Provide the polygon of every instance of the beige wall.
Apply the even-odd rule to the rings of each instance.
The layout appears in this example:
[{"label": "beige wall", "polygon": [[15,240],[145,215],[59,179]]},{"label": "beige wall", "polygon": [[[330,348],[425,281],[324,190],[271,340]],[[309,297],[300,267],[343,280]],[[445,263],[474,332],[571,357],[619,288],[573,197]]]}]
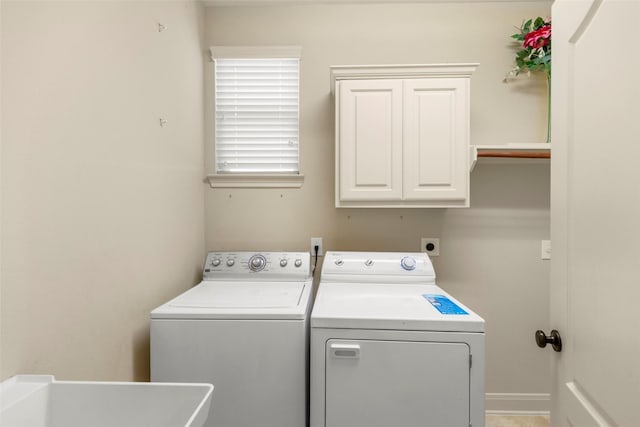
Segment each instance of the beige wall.
[{"label": "beige wall", "polygon": [[[305,181],[302,190],[206,189],[206,249],[308,250],[310,236],[323,236],[325,248],[341,250],[418,250],[421,237],[441,237],[441,256],[434,260],[440,284],[479,312],[487,321],[487,393],[526,393],[549,393],[549,353],[535,348],[533,332],[548,325],[548,261],[540,260],[540,241],[549,237],[549,164],[479,164],[471,175],[472,209],[334,209],[333,101],[329,89],[329,65],[347,64],[477,62],[481,64],[472,78],[472,144],[491,144],[544,141],[546,101],[544,79],[535,77],[504,85],[501,80],[512,66],[514,51],[509,37],[524,18],[550,14],[550,2],[390,4],[206,8],[206,45],[298,45],[302,47],[300,120],[301,160]],[[212,171],[211,121],[207,122],[205,146],[207,170]],[[526,401],[518,409],[539,409],[540,404]],[[507,409],[508,404],[488,403],[495,409]],[[205,86],[211,89],[210,63]]]},{"label": "beige wall", "polygon": [[[198,279],[204,252],[203,223],[202,21],[203,7],[185,2],[2,2],[2,259],[0,380],[18,373],[51,373],[62,379],[148,380],[148,318],[150,310],[193,284]],[[160,116],[168,120],[164,129],[159,126]],[[158,33],[159,21],[168,28]]]},{"label": "beige wall", "polygon": [[[54,373],[61,378],[106,379],[148,378],[148,312],[198,280],[206,238],[206,249],[307,250],[310,236],[324,236],[326,249],[417,250],[420,237],[441,237],[441,256],[434,260],[441,285],[478,311],[487,321],[487,391],[491,393],[548,393],[548,352],[538,350],[532,341],[533,330],[548,326],[548,263],[540,260],[540,240],[548,238],[549,170],[546,164],[480,164],[472,174],[472,209],[362,210],[333,208],[333,125],[328,66],[336,64],[461,62],[477,61],[482,64],[472,78],[472,137],[475,144],[542,141],[544,134],[544,82],[535,78],[506,85],[500,82],[513,61],[509,36],[524,17],[549,14],[549,4],[540,2],[373,5],[341,5],[207,8],[203,22],[201,8],[185,2],[2,2],[2,239],[0,379],[18,373]],[[302,45],[301,126],[302,165],[306,180],[301,190],[213,190],[206,186],[203,208],[202,55],[209,45]],[[211,134],[209,122],[205,132],[205,163],[211,171]],[[167,31],[157,32],[157,22],[167,25]],[[168,119],[167,127],[159,127],[159,117]],[[210,89],[211,77],[205,76],[205,86]]]}]

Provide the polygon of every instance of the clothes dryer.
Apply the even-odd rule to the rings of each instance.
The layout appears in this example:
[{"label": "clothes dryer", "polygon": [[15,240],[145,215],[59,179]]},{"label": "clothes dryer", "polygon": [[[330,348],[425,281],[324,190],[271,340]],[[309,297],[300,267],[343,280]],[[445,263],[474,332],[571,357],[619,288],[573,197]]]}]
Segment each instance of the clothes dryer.
[{"label": "clothes dryer", "polygon": [[204,382],[214,384],[215,388],[206,427],[305,427],[308,418],[308,342],[312,279],[310,273],[310,257],[308,253],[273,252],[269,253],[237,252],[212,252],[207,255],[202,282],[189,290],[151,312],[151,380],[163,382]]},{"label": "clothes dryer", "polygon": [[434,269],[428,256],[423,253],[326,252],[320,283],[311,318],[311,427],[365,426],[370,427],[484,427],[484,320],[464,305],[436,285]]}]

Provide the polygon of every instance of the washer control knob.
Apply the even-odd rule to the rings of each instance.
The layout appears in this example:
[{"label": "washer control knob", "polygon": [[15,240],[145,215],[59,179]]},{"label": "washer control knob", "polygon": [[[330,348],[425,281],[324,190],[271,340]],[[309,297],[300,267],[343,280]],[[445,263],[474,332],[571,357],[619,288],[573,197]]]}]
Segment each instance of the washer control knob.
[{"label": "washer control knob", "polygon": [[249,260],[248,265],[250,269],[251,270],[255,272],[260,271],[264,269],[266,265],[266,258],[262,255],[253,255]]},{"label": "washer control knob", "polygon": [[233,259],[229,259],[226,261],[226,265],[229,267],[231,267],[235,264],[235,260]]},{"label": "washer control knob", "polygon": [[411,271],[415,269],[416,267],[416,262],[414,258],[412,257],[407,256],[401,259],[401,266],[404,270]]},{"label": "washer control knob", "polygon": [[302,260],[300,259],[296,259],[294,263],[295,267],[298,268],[302,265]]},{"label": "washer control knob", "polygon": [[286,267],[288,263],[287,259],[281,259],[279,265],[280,263],[280,266],[284,268],[285,267]]},{"label": "washer control knob", "polygon": [[344,262],[342,259],[337,259],[334,261],[335,265],[340,266],[342,266]]},{"label": "washer control knob", "polygon": [[365,261],[365,265],[369,267],[373,265],[373,261],[372,259],[368,259]]},{"label": "washer control knob", "polygon": [[219,266],[221,262],[222,261],[218,258],[216,258],[212,260],[211,265],[215,267]]}]

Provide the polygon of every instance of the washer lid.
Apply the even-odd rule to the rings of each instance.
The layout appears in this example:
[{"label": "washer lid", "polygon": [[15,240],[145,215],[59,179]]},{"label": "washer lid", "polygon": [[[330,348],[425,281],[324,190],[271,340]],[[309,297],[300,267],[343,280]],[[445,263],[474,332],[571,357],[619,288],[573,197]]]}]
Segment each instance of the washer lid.
[{"label": "washer lid", "polygon": [[204,281],[158,308],[151,312],[151,318],[163,318],[184,319],[191,318],[214,319],[293,319],[304,318],[308,303],[310,291],[310,282],[243,282]]},{"label": "washer lid", "polygon": [[321,283],[316,298],[311,318],[311,328],[399,330],[460,332],[484,332],[484,320],[472,311],[436,285],[366,283]]}]

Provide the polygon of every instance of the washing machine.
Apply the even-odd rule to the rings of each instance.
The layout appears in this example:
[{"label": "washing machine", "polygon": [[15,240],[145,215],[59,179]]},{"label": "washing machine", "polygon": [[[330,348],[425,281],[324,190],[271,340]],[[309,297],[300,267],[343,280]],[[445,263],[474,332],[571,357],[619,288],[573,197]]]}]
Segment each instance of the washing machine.
[{"label": "washing machine", "polygon": [[161,382],[202,382],[214,384],[215,388],[206,427],[303,427],[308,424],[308,360],[309,314],[312,301],[312,280],[310,272],[310,255],[306,253],[278,252],[263,253],[243,252],[212,252],[207,255],[202,282],[151,312],[151,380]]},{"label": "washing machine", "polygon": [[311,404],[310,427],[484,427],[484,320],[456,299],[436,285],[436,275],[429,257],[423,253],[326,252],[320,282],[311,317]]}]

